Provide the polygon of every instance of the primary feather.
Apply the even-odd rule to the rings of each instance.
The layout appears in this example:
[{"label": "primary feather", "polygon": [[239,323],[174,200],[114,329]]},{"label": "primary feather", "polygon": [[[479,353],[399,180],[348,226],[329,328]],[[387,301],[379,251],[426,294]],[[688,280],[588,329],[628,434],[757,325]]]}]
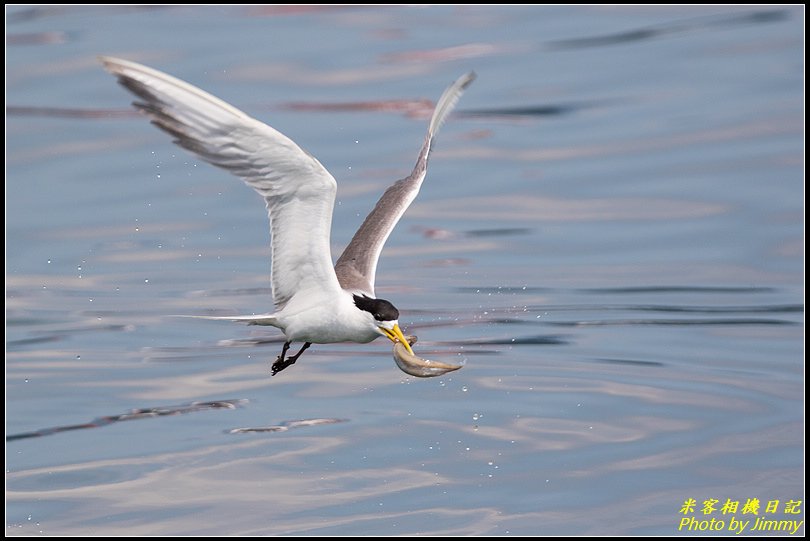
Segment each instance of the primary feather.
[{"label": "primary feather", "polygon": [[299,290],[314,288],[337,290],[339,286],[332,267],[330,247],[330,234],[336,187],[335,179],[317,160],[281,133],[217,98],[181,80],[139,64],[111,57],[101,57],[105,68],[118,77],[120,83],[141,99],[133,104],[152,118],[153,124],[172,135],[177,144],[192,151],[203,159],[240,177],[264,198],[270,219],[272,264],[271,273],[272,292],[277,311],[281,310]]},{"label": "primary feather", "polygon": [[466,88],[472,83],[476,76],[474,72],[469,72],[455,81],[451,86],[446,89],[438,101],[429,124],[429,128],[414,169],[409,176],[396,182],[386,190],[345,249],[335,265],[338,280],[342,288],[374,296],[376,269],[382,247],[405,211],[416,197],[426,175],[428,160],[432,147],[433,139]]}]

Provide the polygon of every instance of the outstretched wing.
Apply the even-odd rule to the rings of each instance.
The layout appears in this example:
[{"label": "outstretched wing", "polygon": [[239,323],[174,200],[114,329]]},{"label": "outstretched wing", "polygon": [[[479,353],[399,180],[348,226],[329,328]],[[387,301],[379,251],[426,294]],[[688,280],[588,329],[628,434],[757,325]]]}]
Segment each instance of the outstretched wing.
[{"label": "outstretched wing", "polygon": [[339,289],[330,254],[330,231],[337,184],[330,173],[314,158],[281,133],[215,97],[185,82],[161,72],[133,62],[109,57],[101,57],[104,67],[118,78],[119,82],[141,100],[133,104],[152,118],[152,123],[175,138],[174,142],[196,154],[201,158],[240,177],[264,198],[270,219],[272,266],[272,289],[276,308],[280,310],[297,291],[312,288]]},{"label": "outstretched wing", "polygon": [[431,151],[433,138],[465,90],[475,78],[475,74],[471,72],[461,77],[446,89],[438,101],[430,122],[426,138],[413,171],[409,176],[393,184],[384,193],[358,230],[336,263],[335,268],[339,282],[342,288],[367,294],[373,297],[377,262],[385,242],[405,211],[417,195],[426,174],[428,159]]}]

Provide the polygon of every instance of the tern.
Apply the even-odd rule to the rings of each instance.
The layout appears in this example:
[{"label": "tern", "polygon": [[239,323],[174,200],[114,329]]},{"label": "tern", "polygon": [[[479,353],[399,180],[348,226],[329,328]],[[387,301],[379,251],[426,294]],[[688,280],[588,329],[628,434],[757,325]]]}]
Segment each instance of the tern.
[{"label": "tern", "polygon": [[[393,303],[375,296],[376,267],[383,246],[394,228],[419,191],[425,177],[433,139],[464,91],[476,77],[474,71],[463,75],[448,87],[438,100],[414,169],[407,177],[394,183],[383,194],[334,265],[330,249],[330,232],[337,185],[336,180],[318,160],[280,132],[203,90],[165,73],[131,61],[104,56],[99,58],[105,68],[118,78],[119,83],[140,99],[132,104],[149,117],[154,125],[174,137],[174,142],[205,160],[238,176],[264,198],[269,217],[271,234],[271,283],[275,312],[258,315],[204,318],[246,322],[253,325],[267,325],[280,328],[286,339],[280,354],[272,366],[272,376],[294,364],[310,345],[343,342],[369,343],[382,335],[413,353],[398,323],[399,312]],[[287,353],[293,342],[303,342],[299,352],[288,357]]]}]

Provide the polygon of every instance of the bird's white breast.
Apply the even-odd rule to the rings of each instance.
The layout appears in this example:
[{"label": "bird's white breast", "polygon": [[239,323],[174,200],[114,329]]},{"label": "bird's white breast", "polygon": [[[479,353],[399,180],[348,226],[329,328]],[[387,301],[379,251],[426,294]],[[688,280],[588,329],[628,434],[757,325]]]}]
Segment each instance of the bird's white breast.
[{"label": "bird's white breast", "polygon": [[304,290],[295,295],[280,312],[275,314],[288,341],[320,343],[351,342],[366,343],[380,336],[370,315],[356,307],[349,293],[341,290],[337,293],[320,290]]}]

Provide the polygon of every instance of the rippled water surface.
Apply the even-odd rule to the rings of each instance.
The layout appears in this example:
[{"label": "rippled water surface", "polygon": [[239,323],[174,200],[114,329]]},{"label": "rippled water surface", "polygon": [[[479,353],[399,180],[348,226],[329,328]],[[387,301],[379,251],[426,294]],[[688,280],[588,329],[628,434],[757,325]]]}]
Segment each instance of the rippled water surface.
[{"label": "rippled water surface", "polygon": [[[93,7],[6,7],[6,533],[68,535],[440,535],[677,534],[683,518],[804,520],[804,467],[804,7]],[[99,53],[145,62],[199,85],[281,130],[319,158],[339,181],[332,248],[338,254],[383,189],[412,168],[433,102],[447,83],[472,68],[479,74],[439,136],[423,191],[388,242],[378,271],[378,293],[398,305],[404,329],[419,336],[417,354],[466,366],[441,378],[414,379],[396,369],[389,343],[316,345],[294,366],[271,378],[269,368],[284,341],[277,330],[166,316],[256,313],[270,310],[267,221],[261,200],[238,180],[188,155],[131,110],[129,95],[97,64]],[[756,499],[762,503],[758,515],[742,509]]]}]

